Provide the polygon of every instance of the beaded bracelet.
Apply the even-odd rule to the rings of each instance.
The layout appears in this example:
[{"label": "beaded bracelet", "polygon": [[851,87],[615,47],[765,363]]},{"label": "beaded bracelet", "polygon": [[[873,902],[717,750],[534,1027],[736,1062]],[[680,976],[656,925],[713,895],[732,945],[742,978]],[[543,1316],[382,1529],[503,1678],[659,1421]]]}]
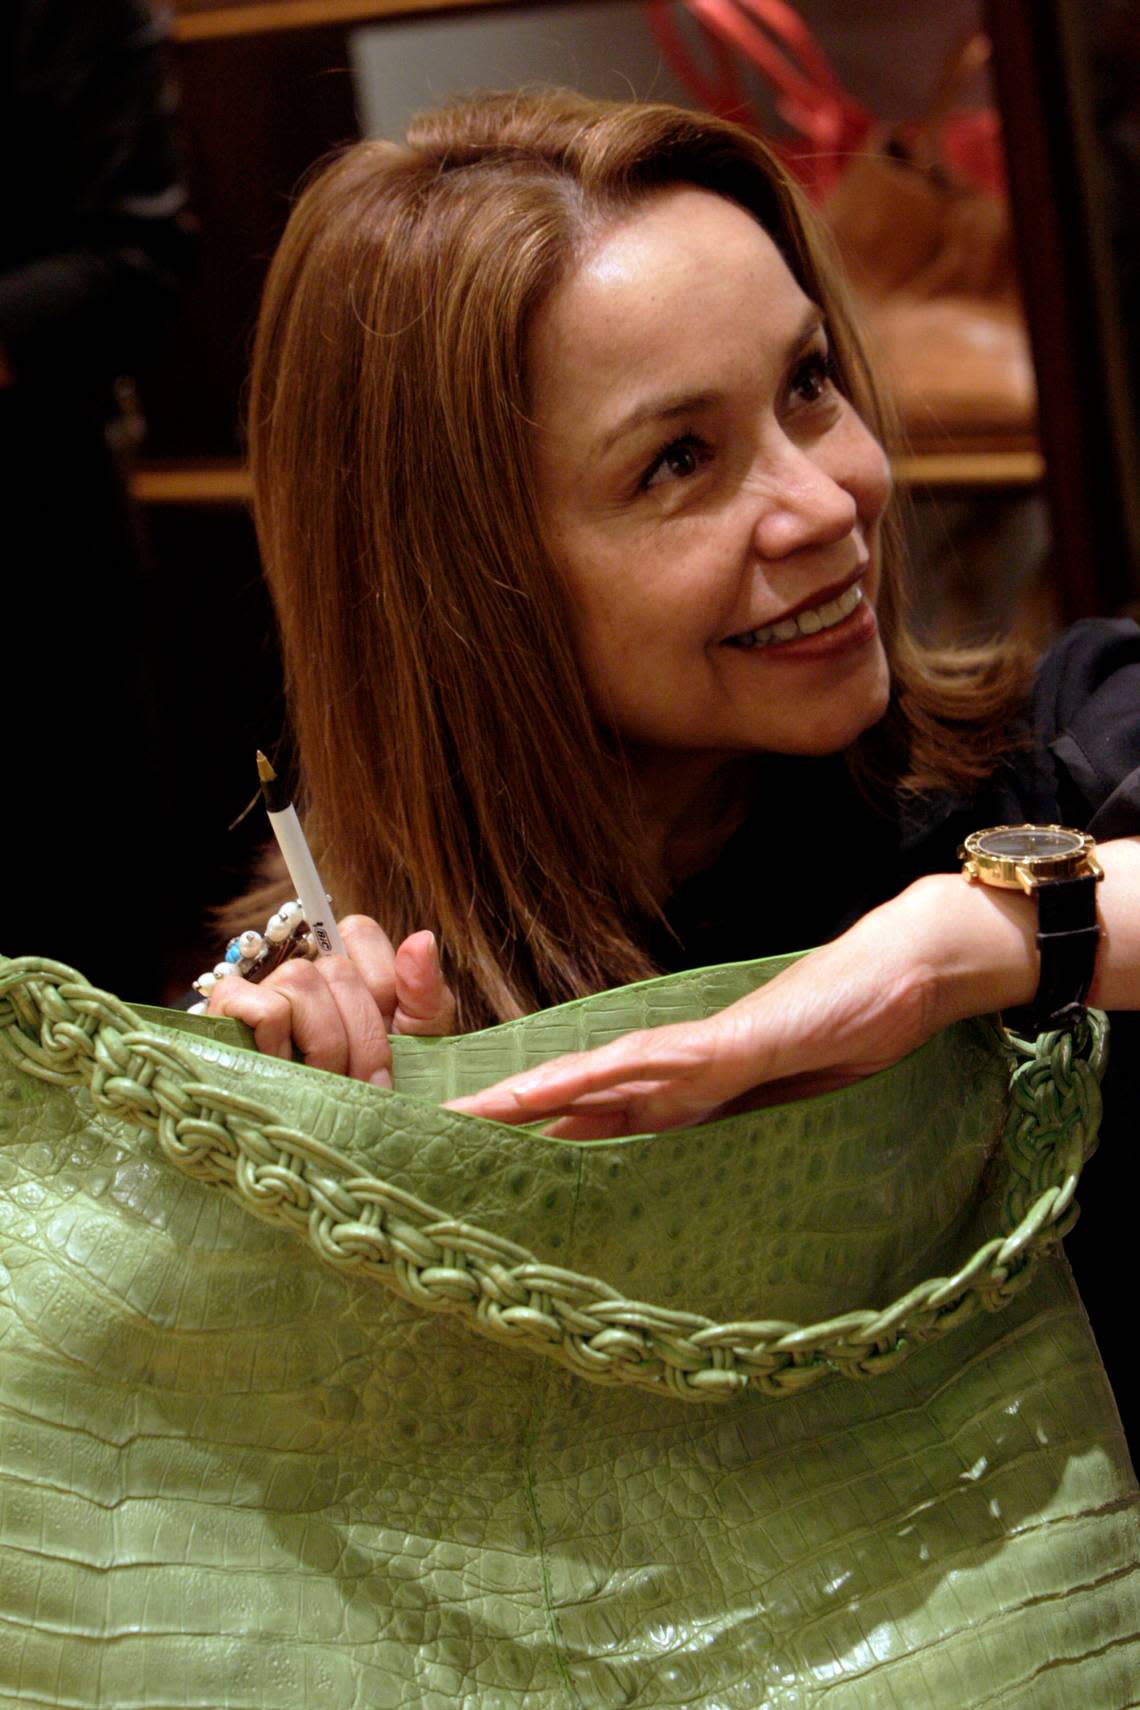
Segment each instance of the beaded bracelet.
[{"label": "beaded bracelet", "polygon": [[248,930],[229,940],[223,960],[191,982],[202,1000],[190,1006],[189,1013],[205,1013],[210,994],[219,980],[238,976],[256,984],[287,960],[297,958],[314,959],[317,953],[316,943],[309,931],[300,901],[295,899],[286,903],[269,919],[263,932]]}]

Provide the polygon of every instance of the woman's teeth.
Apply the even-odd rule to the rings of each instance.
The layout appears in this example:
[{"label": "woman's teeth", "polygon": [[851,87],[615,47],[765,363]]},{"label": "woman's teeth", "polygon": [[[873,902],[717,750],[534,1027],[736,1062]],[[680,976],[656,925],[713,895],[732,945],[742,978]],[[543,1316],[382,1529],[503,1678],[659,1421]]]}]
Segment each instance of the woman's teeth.
[{"label": "woman's teeth", "polygon": [[854,611],[863,599],[861,586],[856,583],[849,587],[840,596],[817,607],[804,610],[773,625],[760,628],[730,638],[730,645],[745,648],[789,641],[799,636],[811,635],[839,624]]}]

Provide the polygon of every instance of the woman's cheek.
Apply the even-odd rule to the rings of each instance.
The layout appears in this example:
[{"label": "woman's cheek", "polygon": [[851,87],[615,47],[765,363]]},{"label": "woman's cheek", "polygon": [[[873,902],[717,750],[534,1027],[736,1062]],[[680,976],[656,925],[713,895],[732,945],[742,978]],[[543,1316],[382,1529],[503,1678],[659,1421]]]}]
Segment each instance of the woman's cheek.
[{"label": "woman's cheek", "polygon": [[861,484],[861,491],[856,493],[856,501],[861,514],[869,526],[877,524],[885,513],[893,491],[893,477],[889,459],[882,445],[864,427],[864,431],[869,441],[866,474]]}]

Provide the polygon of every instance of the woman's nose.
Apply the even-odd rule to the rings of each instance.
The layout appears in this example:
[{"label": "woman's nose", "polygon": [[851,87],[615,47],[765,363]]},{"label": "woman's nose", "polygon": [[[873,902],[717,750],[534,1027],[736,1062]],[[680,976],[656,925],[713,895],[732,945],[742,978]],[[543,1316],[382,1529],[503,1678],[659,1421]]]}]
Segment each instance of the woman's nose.
[{"label": "woman's nose", "polygon": [[786,441],[784,454],[775,468],[768,467],[763,484],[764,492],[754,525],[754,538],[757,551],[764,559],[778,560],[805,548],[824,547],[843,541],[859,523],[859,508],[853,489],[807,450]]}]

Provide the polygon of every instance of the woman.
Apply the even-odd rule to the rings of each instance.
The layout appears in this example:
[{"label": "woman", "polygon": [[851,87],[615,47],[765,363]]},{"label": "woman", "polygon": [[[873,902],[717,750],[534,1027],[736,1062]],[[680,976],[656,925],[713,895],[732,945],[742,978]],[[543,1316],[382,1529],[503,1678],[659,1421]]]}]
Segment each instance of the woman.
[{"label": "woman", "polygon": [[[1030,899],[964,882],[954,867],[961,837],[1002,821],[1078,819],[1105,833],[1097,1001],[1140,1001],[1140,831],[1140,632],[1125,624],[1076,631],[1036,680],[1010,650],[949,660],[921,653],[905,633],[880,411],[842,291],[797,199],[758,143],[731,127],[665,108],[608,107],[552,95],[485,100],[424,119],[406,149],[371,143],[349,151],[300,200],[268,282],[252,384],[251,435],[260,535],[282,625],[307,822],[326,881],[343,908],[349,956],[286,966],[260,987],[221,980],[210,1007],[252,1023],[261,1048],[383,1082],[390,1063],[386,1032],[469,1029],[664,970],[825,946],[713,1020],[640,1033],[467,1099],[467,1111],[555,1121],[578,1137],[687,1122],[738,1097],[831,1085],[891,1062],[948,1020],[1033,999],[1039,974]],[[294,1406],[327,1461],[297,1497],[333,1535],[319,1559],[348,1562],[356,1601],[338,1622],[377,1689],[404,1701],[604,1705],[1060,1705],[1073,1699],[1113,1710],[1134,1700],[1136,1492],[1087,1325],[1062,1264],[1049,1263],[1020,1300],[862,1386],[831,1378],[809,1394],[725,1409],[593,1385],[360,1286],[318,1331],[337,1390]],[[437,1115],[423,1147],[405,1130],[409,1105],[306,1084],[323,1135],[375,1121],[359,1152],[405,1192],[473,1222],[539,1253],[514,1312],[557,1337],[544,1292],[578,1266],[633,1302],[671,1302],[733,1328],[742,1316],[802,1324],[903,1295],[955,1253],[961,1203],[942,1156],[922,1169],[923,1119],[905,1145],[847,1146],[839,1095],[748,1135],[746,1120],[604,1148],[558,1146]],[[972,1218],[988,1150],[967,1122]],[[967,1311],[950,1283],[918,1335]],[[290,1249],[277,1269],[307,1299],[310,1276]],[[629,1349],[607,1315],[595,1345]],[[466,1287],[445,1256],[442,1287]]]},{"label": "woman", "polygon": [[[831,942],[754,997],[700,1026],[660,1029],[468,1100],[467,1110],[516,1120],[562,1116],[561,1133],[583,1137],[687,1122],[763,1083],[814,1090],[888,1064],[955,1018],[1031,1001],[1039,979],[1033,906],[1025,896],[965,884],[953,872],[961,836],[999,821],[1090,821],[1103,836],[1102,941],[1091,1000],[1112,1009],[1140,1005],[1140,849],[1126,834],[1140,831],[1139,637],[1131,627],[1076,632],[1050,661],[1031,701],[1026,664],[1012,648],[947,658],[920,650],[906,633],[881,409],[841,284],[802,202],[759,142],[733,127],[664,107],[607,106],[554,94],[486,98],[426,116],[405,147],[362,143],[315,180],[297,207],[269,277],[255,357],[250,424],[258,529],[281,624],[309,835],[345,921],[349,957],[289,964],[260,986],[221,981],[209,1008],[248,1021],[262,1049],[388,1084],[387,1029],[436,1033],[479,1026],[659,971]],[[1045,752],[1075,702],[1096,733],[1097,763],[1084,768]]]}]

